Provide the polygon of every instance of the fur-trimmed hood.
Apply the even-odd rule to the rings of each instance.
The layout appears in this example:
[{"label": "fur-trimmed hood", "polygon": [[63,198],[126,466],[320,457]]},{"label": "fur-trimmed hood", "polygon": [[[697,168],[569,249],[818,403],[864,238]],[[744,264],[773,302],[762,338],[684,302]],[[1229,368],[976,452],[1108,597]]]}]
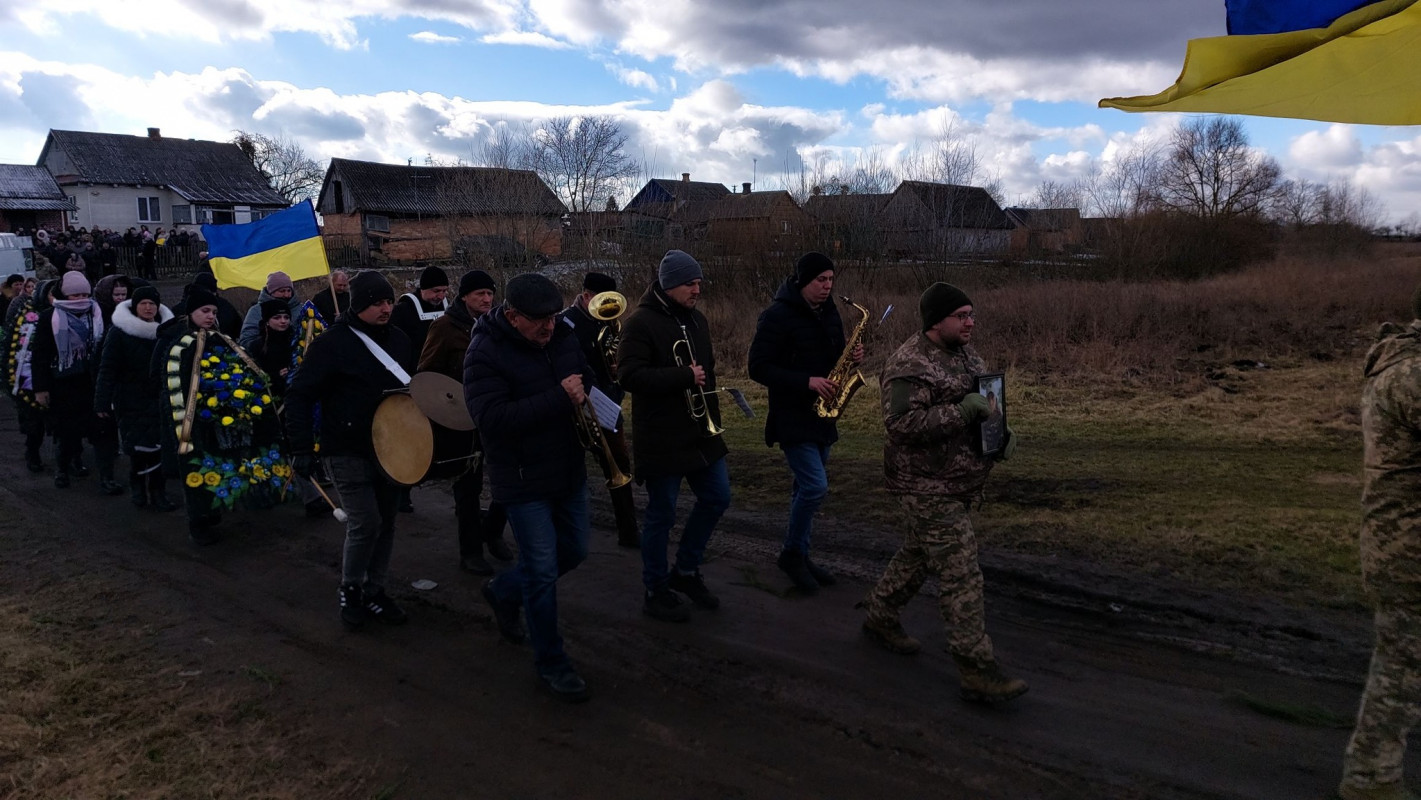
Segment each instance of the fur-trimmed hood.
[{"label": "fur-trimmed hood", "polygon": [[147,340],[156,340],[158,328],[163,323],[173,319],[173,313],[167,306],[160,304],[158,317],[154,321],[148,322],[137,317],[132,310],[132,299],[122,301],[116,306],[113,313],[112,320],[114,327],[131,336]]}]

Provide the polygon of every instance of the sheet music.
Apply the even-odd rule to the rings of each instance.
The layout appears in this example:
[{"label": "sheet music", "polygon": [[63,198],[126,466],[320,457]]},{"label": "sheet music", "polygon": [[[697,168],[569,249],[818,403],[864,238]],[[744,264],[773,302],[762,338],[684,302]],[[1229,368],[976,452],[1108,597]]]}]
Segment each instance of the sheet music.
[{"label": "sheet music", "polygon": [[622,410],[619,404],[614,401],[594,385],[588,394],[599,423],[602,428],[615,432]]}]

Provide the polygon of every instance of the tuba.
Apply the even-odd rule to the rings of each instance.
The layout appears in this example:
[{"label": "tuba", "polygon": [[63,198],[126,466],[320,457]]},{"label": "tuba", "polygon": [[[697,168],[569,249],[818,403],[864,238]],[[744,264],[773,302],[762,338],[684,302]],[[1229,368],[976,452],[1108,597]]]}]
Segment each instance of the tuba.
[{"label": "tuba", "polygon": [[864,382],[864,377],[854,364],[852,357],[853,352],[862,340],[866,329],[869,313],[868,309],[852,301],[849,297],[841,296],[842,300],[860,312],[861,316],[852,333],[847,339],[845,348],[827,378],[838,386],[837,392],[831,400],[825,400],[822,396],[815,402],[815,410],[819,418],[834,419],[839,417],[853,395]]},{"label": "tuba", "polygon": [[628,306],[626,298],[616,291],[606,291],[594,295],[587,305],[587,311],[590,316],[604,324],[597,334],[596,339],[597,348],[609,376],[615,382],[617,374],[617,351],[620,343],[621,329],[619,319],[625,312]]},{"label": "tuba", "polygon": [[[684,391],[689,414],[705,426],[704,436],[713,437],[723,433],[724,429],[716,424],[711,417],[705,387],[697,386]],[[673,357],[677,366],[690,366],[696,363],[694,349],[685,325],[681,323],[682,338],[674,342],[672,348]]]}]

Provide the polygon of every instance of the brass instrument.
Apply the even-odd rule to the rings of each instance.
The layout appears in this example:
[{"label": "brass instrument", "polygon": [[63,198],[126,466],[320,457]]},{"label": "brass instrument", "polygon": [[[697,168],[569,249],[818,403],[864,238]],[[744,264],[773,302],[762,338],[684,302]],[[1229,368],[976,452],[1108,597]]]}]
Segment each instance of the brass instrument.
[{"label": "brass instrument", "polygon": [[857,323],[852,333],[847,339],[845,348],[827,378],[838,386],[837,391],[833,398],[826,401],[822,396],[815,402],[815,412],[821,418],[834,419],[839,417],[853,395],[864,382],[864,377],[853,361],[853,353],[863,339],[869,317],[869,309],[853,302],[848,296],[841,296],[842,301],[853,307],[861,313],[861,318]]},{"label": "brass instrument", "polygon": [[623,295],[615,291],[606,291],[594,295],[587,305],[587,312],[593,318],[606,324],[597,332],[596,341],[599,353],[609,376],[615,382],[617,374],[617,351],[620,343],[621,327],[619,319],[628,308],[628,302]]},{"label": "brass instrument", "polygon": [[[701,385],[685,390],[685,397],[689,413],[695,419],[704,423],[706,437],[713,437],[723,433],[725,429],[715,424],[710,415],[706,390]],[[685,324],[680,324],[682,338],[673,343],[672,350],[673,357],[677,366],[691,366],[696,364],[695,354]]]},{"label": "brass instrument", "polygon": [[606,460],[610,474],[605,485],[610,489],[616,489],[625,486],[631,482],[631,478],[622,472],[614,457],[589,398],[585,400],[575,413],[575,420],[577,425],[579,438],[584,448],[600,454]]}]

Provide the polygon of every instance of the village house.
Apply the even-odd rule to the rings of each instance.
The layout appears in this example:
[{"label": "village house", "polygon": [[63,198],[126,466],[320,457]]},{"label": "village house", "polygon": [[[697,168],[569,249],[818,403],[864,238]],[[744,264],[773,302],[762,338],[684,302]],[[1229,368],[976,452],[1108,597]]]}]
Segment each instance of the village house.
[{"label": "village house", "polygon": [[634,246],[639,243],[652,248],[661,247],[669,240],[684,241],[688,238],[683,219],[678,219],[679,214],[689,203],[704,204],[730,196],[730,190],[721,183],[691,181],[690,173],[682,173],[680,181],[669,179],[652,179],[623,207],[625,242]]},{"label": "village house", "polygon": [[1063,253],[1074,252],[1080,248],[1084,240],[1084,229],[1079,210],[1074,208],[1036,209],[1011,207],[1004,210],[1015,226],[1010,238],[1010,252],[1015,255],[1025,255],[1039,253]]},{"label": "village house", "polygon": [[823,194],[816,191],[804,202],[804,211],[814,218],[816,226],[815,244],[825,252],[838,256],[871,257],[883,254],[884,243],[880,228],[880,216],[891,195],[874,193],[856,194]]},{"label": "village house", "polygon": [[0,164],[0,232],[14,232],[21,229],[31,232],[40,227],[52,230],[61,230],[67,225],[68,215],[76,209],[75,201],[63,191],[50,173],[41,166]]},{"label": "village house", "polygon": [[903,181],[889,198],[880,216],[880,231],[889,254],[895,257],[930,258],[954,255],[1006,253],[1014,225],[999,205],[984,188],[914,181]]},{"label": "village house", "polygon": [[[762,254],[769,255],[801,252],[812,238],[815,228],[813,218],[804,212],[786,190],[751,192],[751,184],[743,183],[741,193],[718,198],[686,202],[673,214],[672,219],[683,235],[682,242],[706,255],[741,255]],[[671,239],[673,247],[679,243]]]},{"label": "village house", "polygon": [[357,254],[360,264],[382,261],[452,260],[461,263],[512,267],[559,255],[562,248],[562,220],[567,208],[533,171],[497,168],[396,165],[337,158],[330,162],[317,204],[330,252],[344,247]]},{"label": "village house", "polygon": [[226,224],[250,222],[289,205],[234,143],[162,137],[159,128],[149,128],[146,136],[50,130],[37,163],[50,174],[73,203],[66,223],[75,227],[108,229],[121,232],[136,227],[196,230],[201,223]]}]

